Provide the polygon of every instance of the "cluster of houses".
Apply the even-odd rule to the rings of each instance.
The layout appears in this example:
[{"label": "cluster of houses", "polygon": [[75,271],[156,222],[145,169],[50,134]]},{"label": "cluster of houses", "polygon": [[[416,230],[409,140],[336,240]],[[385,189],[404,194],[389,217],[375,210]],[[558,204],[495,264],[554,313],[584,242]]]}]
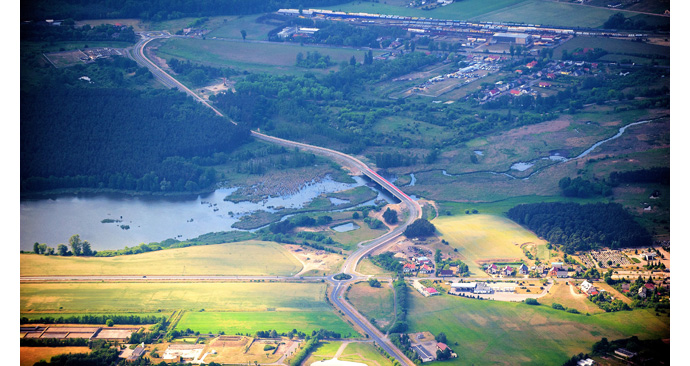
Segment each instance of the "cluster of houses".
[{"label": "cluster of houses", "polygon": [[553,85],[551,81],[555,80],[560,76],[571,76],[578,77],[587,74],[594,73],[598,67],[598,63],[589,63],[582,61],[562,61],[558,62],[554,61],[550,62],[540,70],[535,73],[530,72],[538,65],[537,61],[532,61],[514,71],[520,77],[510,82],[497,81],[495,85],[484,90],[480,98],[480,102],[485,102],[503,93],[507,93],[513,96],[528,95],[537,96],[537,91],[531,87],[535,85],[539,88],[544,89],[551,88]]},{"label": "cluster of houses", "polygon": [[515,267],[508,265],[500,269],[494,262],[486,267],[485,271],[492,275],[501,275],[507,277],[518,275],[528,275],[529,271],[528,267],[524,264]]},{"label": "cluster of houses", "polygon": [[503,267],[499,267],[495,263],[485,266],[485,271],[489,274],[495,276],[511,277],[514,276],[525,276],[533,273],[541,277],[548,277],[565,278],[569,277],[569,272],[572,270],[578,272],[582,270],[578,265],[572,268],[566,266],[561,262],[553,262],[550,266],[542,265],[528,267],[524,263],[516,266],[507,265]]},{"label": "cluster of houses", "polygon": [[403,264],[403,275],[414,275],[415,273],[424,274],[433,274],[435,271],[434,263],[429,258],[425,256],[419,257],[414,257],[411,262],[407,262]]}]

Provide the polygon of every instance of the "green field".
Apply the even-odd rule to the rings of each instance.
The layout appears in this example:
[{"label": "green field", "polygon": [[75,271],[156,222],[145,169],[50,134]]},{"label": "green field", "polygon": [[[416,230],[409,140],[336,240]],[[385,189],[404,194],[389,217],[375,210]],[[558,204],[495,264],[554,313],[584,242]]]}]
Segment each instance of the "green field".
[{"label": "green field", "polygon": [[650,309],[590,315],[572,314],[545,306],[534,306],[518,303],[495,301],[481,301],[451,296],[441,296],[426,298],[413,292],[412,304],[408,317],[411,332],[430,331],[433,335],[443,331],[447,336],[449,346],[461,357],[433,364],[446,365],[493,364],[528,365],[560,365],[575,354],[591,352],[591,345],[605,336],[610,340],[625,338],[635,335],[642,339],[670,338],[670,319],[667,315],[658,316]]},{"label": "green field", "polygon": [[63,313],[127,313],[135,310],[139,312],[168,312],[181,309],[192,311],[204,309],[208,311],[264,311],[271,309],[278,311],[331,311],[331,307],[324,301],[326,284],[320,283],[268,283],[264,282],[244,283],[208,283],[121,283],[110,282],[106,283],[21,283],[20,288],[20,314],[43,313],[57,316]]},{"label": "green field", "polygon": [[[362,363],[373,366],[391,366],[394,364],[388,358],[384,356],[376,349],[372,343],[358,342],[350,342],[345,347],[342,353],[337,360],[356,362]],[[330,341],[326,342],[320,342],[311,354],[308,359],[303,362],[303,366],[308,366],[315,362],[334,358],[338,350],[345,342],[337,342]]]},{"label": "green field", "polygon": [[[183,59],[219,67],[228,67],[255,72],[286,73],[300,73],[308,70],[314,72],[323,72],[319,69],[301,69],[295,67],[297,53],[318,52],[323,55],[329,55],[334,62],[349,61],[353,54],[360,62],[363,58],[364,51],[348,48],[331,48],[311,46],[303,46],[293,43],[262,43],[235,41],[187,39],[168,39],[155,51],[158,56],[166,59],[175,58]],[[382,51],[373,51],[375,56],[382,53]]]},{"label": "green field", "polygon": [[473,275],[484,275],[481,266],[476,261],[496,260],[496,262],[513,261],[526,258],[519,245],[526,243],[540,244],[545,242],[535,235],[514,222],[504,217],[480,214],[452,217],[442,216],[432,221],[442,238],[448,241],[453,248],[457,248],[459,253],[464,257],[463,261],[468,265]]},{"label": "green field", "polygon": [[331,310],[318,310],[316,311],[287,311],[249,312],[188,312],[183,315],[175,329],[183,330],[188,328],[203,333],[217,333],[223,330],[226,334],[247,333],[252,334],[261,330],[275,330],[279,333],[290,332],[293,328],[308,334],[322,328],[340,333],[343,337],[350,336],[358,337],[357,332]]},{"label": "green field", "polygon": [[254,241],[171,249],[132,255],[109,257],[67,257],[20,254],[20,268],[22,276],[90,275],[264,275],[279,276],[297,274],[302,268],[301,262],[279,244],[270,242]]},{"label": "green field", "polygon": [[368,319],[374,318],[377,326],[383,331],[389,328],[395,317],[394,300],[394,293],[387,282],[382,282],[382,287],[378,288],[373,288],[366,282],[360,282],[353,285],[348,293],[348,299],[354,307]]},{"label": "green field", "polygon": [[[621,58],[629,58],[633,56],[649,59],[653,57],[661,57],[667,59],[667,63],[670,56],[670,47],[663,46],[625,40],[609,38],[593,37],[576,37],[554,49],[554,54],[561,55],[563,50],[567,50],[571,54],[576,48],[600,48]],[[611,55],[606,55],[601,59],[610,59]]]},{"label": "green field", "polygon": [[454,2],[450,5],[426,11],[419,9],[390,5],[383,3],[356,2],[328,7],[324,9],[338,10],[348,12],[364,12],[439,19],[498,21],[557,26],[600,27],[615,12],[623,13],[627,17],[644,20],[651,24],[657,24],[662,21],[669,22],[669,17],[643,15],[622,10],[616,10],[543,0],[499,0],[495,1],[467,0]]}]

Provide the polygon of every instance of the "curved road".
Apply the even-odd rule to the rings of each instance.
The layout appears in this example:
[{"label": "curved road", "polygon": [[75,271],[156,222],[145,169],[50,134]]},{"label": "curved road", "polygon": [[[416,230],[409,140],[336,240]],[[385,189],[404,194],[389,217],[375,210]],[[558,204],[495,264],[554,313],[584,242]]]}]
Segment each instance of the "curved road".
[{"label": "curved road", "polygon": [[[356,267],[360,260],[367,254],[390,243],[402,234],[406,226],[422,216],[422,210],[419,204],[408,196],[394,185],[379,175],[358,159],[334,150],[278,138],[266,135],[256,131],[251,131],[252,135],[256,138],[288,147],[296,147],[332,159],[356,172],[360,172],[370,178],[405,204],[409,214],[406,222],[376,239],[354,252],[343,264],[342,272],[354,276],[348,281],[338,281],[329,276],[328,281],[334,285],[329,297],[331,303],[340,310],[381,347],[398,361],[402,365],[415,365],[412,361],[407,357],[350,304],[343,299],[343,294],[349,285],[356,280],[361,278],[356,272]],[[176,88],[186,93],[213,110],[217,114],[223,117],[223,114],[167,73],[147,58],[144,52],[145,46],[154,39],[164,37],[153,37],[142,38],[135,46],[134,51],[130,56],[138,63],[148,68],[159,81],[169,88]]]}]

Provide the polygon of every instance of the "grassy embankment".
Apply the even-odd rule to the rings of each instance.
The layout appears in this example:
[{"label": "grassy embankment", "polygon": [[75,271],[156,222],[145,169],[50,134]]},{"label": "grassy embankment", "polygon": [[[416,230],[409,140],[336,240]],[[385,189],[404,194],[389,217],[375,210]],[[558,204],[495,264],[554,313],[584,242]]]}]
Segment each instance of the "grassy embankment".
[{"label": "grassy embankment", "polygon": [[273,329],[280,331],[298,330],[308,332],[324,327],[344,335],[357,334],[351,327],[337,316],[325,301],[325,284],[303,283],[268,283],[264,282],[244,283],[62,283],[20,284],[21,315],[38,315],[58,317],[64,313],[117,314],[137,312],[154,313],[159,310],[164,313],[182,309],[187,311],[177,326],[181,329],[189,328],[201,332],[214,332],[223,331],[227,334],[242,333]]},{"label": "grassy embankment", "polygon": [[66,257],[20,254],[20,270],[22,276],[97,275],[260,275],[281,276],[297,274],[302,268],[301,263],[288,251],[280,245],[275,243],[251,240],[243,242],[172,249],[133,255],[110,257]]},{"label": "grassy embankment", "polygon": [[619,339],[635,335],[642,339],[668,338],[670,321],[668,315],[656,316],[651,309],[596,314],[589,316],[581,314],[572,314],[545,306],[533,306],[520,303],[493,301],[482,301],[450,296],[424,298],[412,291],[412,302],[408,318],[412,332],[429,331],[433,334],[444,332],[448,338],[448,345],[462,357],[443,362],[444,365],[456,365],[496,363],[518,365],[562,364],[574,354],[591,352],[591,345],[602,338]]}]

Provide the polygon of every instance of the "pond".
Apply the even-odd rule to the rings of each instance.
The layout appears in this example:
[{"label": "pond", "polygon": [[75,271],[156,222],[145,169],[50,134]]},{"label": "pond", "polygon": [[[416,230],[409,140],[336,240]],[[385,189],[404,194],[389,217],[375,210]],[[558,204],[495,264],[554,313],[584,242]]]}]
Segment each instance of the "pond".
[{"label": "pond", "polygon": [[331,227],[334,231],[339,232],[346,232],[356,230],[360,228],[361,227],[357,225],[352,222],[348,222],[346,223]]}]

